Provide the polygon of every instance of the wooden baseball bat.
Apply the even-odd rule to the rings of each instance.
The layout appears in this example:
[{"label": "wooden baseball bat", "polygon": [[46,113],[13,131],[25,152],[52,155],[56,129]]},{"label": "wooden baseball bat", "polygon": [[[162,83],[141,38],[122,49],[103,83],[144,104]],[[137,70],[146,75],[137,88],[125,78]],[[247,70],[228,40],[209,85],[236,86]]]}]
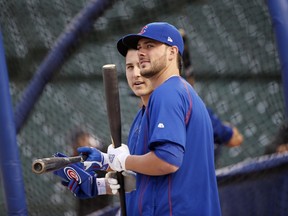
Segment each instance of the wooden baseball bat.
[{"label": "wooden baseball bat", "polygon": [[[103,78],[106,100],[107,110],[109,123],[112,142],[116,148],[121,146],[121,120],[120,103],[119,98],[118,77],[116,67],[116,65],[112,64],[108,64],[103,66],[102,70],[103,74]],[[121,216],[126,216],[126,205],[124,185],[124,178],[121,172],[117,172],[117,178],[121,187],[120,187],[119,191],[121,211]]]},{"label": "wooden baseball bat", "polygon": [[32,166],[32,171],[37,174],[40,174],[49,172],[61,169],[70,164],[80,162],[84,162],[87,157],[86,155],[80,155],[82,156],[66,157],[52,157],[37,159],[33,161]]}]

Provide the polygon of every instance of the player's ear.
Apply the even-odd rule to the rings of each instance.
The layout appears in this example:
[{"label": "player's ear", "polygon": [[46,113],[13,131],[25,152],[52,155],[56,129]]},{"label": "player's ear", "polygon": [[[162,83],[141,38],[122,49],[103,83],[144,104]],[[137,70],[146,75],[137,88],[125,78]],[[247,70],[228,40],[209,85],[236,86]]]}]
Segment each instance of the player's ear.
[{"label": "player's ear", "polygon": [[178,47],[176,46],[170,46],[169,49],[169,58],[168,56],[169,60],[177,59],[178,49]]}]

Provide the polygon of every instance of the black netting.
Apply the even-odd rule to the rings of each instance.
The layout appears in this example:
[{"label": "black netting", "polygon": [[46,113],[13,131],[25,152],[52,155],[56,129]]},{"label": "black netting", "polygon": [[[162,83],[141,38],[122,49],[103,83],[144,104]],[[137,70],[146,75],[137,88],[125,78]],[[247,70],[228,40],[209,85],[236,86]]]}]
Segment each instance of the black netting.
[{"label": "black netting", "polygon": [[[144,24],[155,21],[167,21],[179,28],[185,29],[196,81],[195,88],[208,106],[216,112],[220,118],[234,124],[244,134],[244,142],[240,147],[234,148],[222,147],[216,163],[218,169],[247,159],[263,155],[265,150],[272,140],[279,125],[284,119],[284,107],[281,75],[271,22],[266,4],[261,0],[244,0],[240,1],[226,0],[203,1],[173,0],[122,0],[118,1],[95,22],[91,33],[82,37],[77,46],[67,53],[67,59],[61,68],[47,86],[18,136],[29,215],[76,215],[76,199],[61,186],[59,180],[50,174],[34,175],[31,170],[31,162],[37,158],[47,157],[58,151],[70,154],[71,149],[67,140],[70,131],[77,126],[84,125],[90,131],[98,136],[108,146],[110,139],[102,78],[102,65],[109,63],[116,64],[119,73],[123,142],[126,141],[130,125],[137,110],[139,100],[133,96],[126,83],[124,71],[124,59],[116,50],[116,42],[123,35],[139,31]],[[19,101],[22,93],[59,36],[70,22],[89,2],[84,0],[28,0],[24,1],[8,0],[0,0],[0,22],[4,43],[14,108]],[[0,209],[5,209],[2,197],[0,197]]]}]

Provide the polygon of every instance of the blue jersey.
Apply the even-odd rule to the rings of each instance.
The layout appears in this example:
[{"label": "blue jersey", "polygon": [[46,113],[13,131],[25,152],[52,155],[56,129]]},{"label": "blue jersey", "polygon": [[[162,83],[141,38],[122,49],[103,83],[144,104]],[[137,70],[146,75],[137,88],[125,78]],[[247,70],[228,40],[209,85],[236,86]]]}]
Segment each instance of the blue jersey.
[{"label": "blue jersey", "polygon": [[158,176],[150,176],[137,173],[137,190],[126,195],[127,209],[127,214],[132,216],[137,215],[162,216],[171,215],[184,216],[191,215],[216,216],[221,215],[214,165],[214,149],[212,125],[205,105],[189,83],[180,77],[172,77],[156,88],[150,97],[147,108],[139,111],[132,125],[128,139],[128,144],[131,154],[138,155],[142,155],[153,150],[158,157],[167,162],[180,167],[176,172],[168,175]]}]

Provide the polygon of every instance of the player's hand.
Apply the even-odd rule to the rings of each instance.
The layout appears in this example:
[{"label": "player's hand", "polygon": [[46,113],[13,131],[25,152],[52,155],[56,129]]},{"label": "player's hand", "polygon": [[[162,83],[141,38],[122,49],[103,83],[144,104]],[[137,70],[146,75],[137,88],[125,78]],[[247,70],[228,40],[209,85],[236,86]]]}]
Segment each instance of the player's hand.
[{"label": "player's hand", "polygon": [[106,185],[105,178],[98,178],[97,180],[96,174],[89,179],[89,181],[81,182],[81,183],[75,179],[73,177],[69,182],[63,181],[62,180],[62,185],[66,186],[74,195],[75,196],[81,199],[85,199],[92,198],[98,195],[102,195],[107,193],[106,190]]},{"label": "player's hand", "polygon": [[97,195],[106,194],[106,185],[105,178],[97,178],[97,176],[94,172],[93,174],[87,172],[80,167],[76,164],[71,164],[71,165],[55,171],[52,173],[58,176],[62,179],[62,184],[68,188],[75,196],[82,199],[91,198],[97,196]]},{"label": "player's hand", "polygon": [[84,162],[85,169],[87,172],[99,170],[107,170],[109,166],[108,160],[108,156],[107,154],[102,152],[95,148],[91,147],[81,147],[77,148],[78,153],[81,154],[88,155],[88,157]]},{"label": "player's hand", "polygon": [[130,154],[129,150],[127,145],[123,144],[121,144],[121,146],[117,148],[114,148],[114,145],[112,144],[110,145],[109,146],[107,152],[108,153],[109,163],[110,168],[116,171],[121,171],[126,169],[125,166],[126,159]]},{"label": "player's hand", "polygon": [[226,146],[231,147],[236,147],[240,146],[243,142],[244,139],[243,136],[236,127],[231,125],[227,123],[224,124],[232,128],[233,133],[231,138],[230,139],[226,144]]},{"label": "player's hand", "polygon": [[[124,182],[125,192],[128,193],[134,190],[136,190],[136,173],[131,171],[123,171],[122,174],[124,177]],[[107,180],[110,188],[113,194],[117,194],[118,189],[120,189],[120,184],[119,184],[117,179],[117,175],[115,171],[109,171],[105,176],[105,177]]]},{"label": "player's hand", "polygon": [[63,183],[61,184],[67,187],[74,195],[75,196],[81,199],[90,198],[86,195],[88,194],[83,193],[82,189],[81,191],[79,185],[76,179],[72,179],[68,182],[64,181],[60,182]]}]

